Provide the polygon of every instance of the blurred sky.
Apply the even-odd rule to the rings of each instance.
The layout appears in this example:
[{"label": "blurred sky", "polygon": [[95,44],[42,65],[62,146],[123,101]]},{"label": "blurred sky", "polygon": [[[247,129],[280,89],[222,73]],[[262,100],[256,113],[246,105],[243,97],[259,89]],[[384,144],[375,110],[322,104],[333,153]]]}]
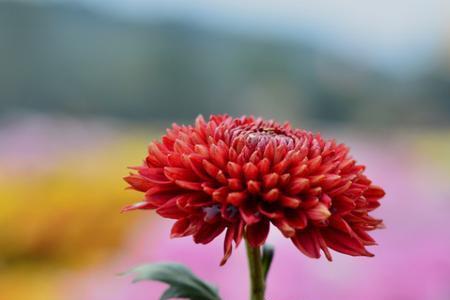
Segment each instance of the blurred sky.
[{"label": "blurred sky", "polygon": [[278,1],[274,0],[258,0],[242,1],[218,0],[213,2],[205,0],[170,0],[160,1],[138,0],[72,0],[113,13],[128,17],[137,17],[147,20],[168,17],[186,19],[222,29],[246,33],[257,34],[263,37],[267,35],[312,42],[323,49],[338,53],[361,62],[366,62],[374,67],[389,71],[395,74],[412,76],[434,62],[435,58],[444,55],[448,47],[450,32],[450,0],[401,0],[391,1],[387,0],[371,1],[349,0],[338,1],[326,0],[301,1],[291,0]]}]

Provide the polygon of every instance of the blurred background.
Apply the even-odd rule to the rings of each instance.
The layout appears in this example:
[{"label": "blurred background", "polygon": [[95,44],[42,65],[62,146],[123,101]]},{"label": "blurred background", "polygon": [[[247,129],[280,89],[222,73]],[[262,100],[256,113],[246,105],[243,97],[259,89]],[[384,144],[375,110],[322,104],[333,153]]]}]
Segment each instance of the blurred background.
[{"label": "blurred background", "polygon": [[387,195],[375,215],[384,219],[387,229],[373,233],[380,245],[371,249],[376,255],[374,259],[346,257],[335,253],[333,263],[307,259],[273,229],[269,238],[278,248],[269,279],[268,300],[312,299],[450,299],[450,186],[450,3],[444,0],[346,1],[243,1],[170,0],[162,1],[116,0],[26,1],[0,1],[0,281],[1,299],[26,300],[80,300],[157,299],[164,286],[156,283],[130,284],[130,279],[115,275],[138,264],[163,260],[184,262],[202,277],[218,285],[225,300],[247,298],[247,275],[244,248],[239,246],[225,267],[219,268],[222,238],[207,246],[194,245],[190,239],[169,240],[170,221],[161,220],[150,212],[119,213],[121,206],[140,200],[141,195],[126,190],[121,177],[127,174],[126,166],[140,164],[146,153],[146,144],[161,135],[172,122],[189,123],[199,114],[226,113],[236,116],[251,114],[284,121],[333,137],[349,145],[358,161],[367,165],[367,174],[387,191]]}]

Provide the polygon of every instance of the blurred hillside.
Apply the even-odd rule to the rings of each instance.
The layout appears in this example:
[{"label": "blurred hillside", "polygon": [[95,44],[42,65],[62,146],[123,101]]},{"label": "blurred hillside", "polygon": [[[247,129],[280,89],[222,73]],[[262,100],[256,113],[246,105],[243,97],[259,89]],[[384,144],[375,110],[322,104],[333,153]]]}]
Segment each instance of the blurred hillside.
[{"label": "blurred hillside", "polygon": [[48,4],[44,5],[1,2],[0,10],[0,115],[18,111],[59,112],[72,115],[109,116],[139,120],[189,119],[200,113],[225,112],[233,114],[251,113],[277,117],[305,118],[325,122],[355,123],[364,127],[425,125],[429,126],[448,125],[450,118],[450,70],[448,62],[436,61],[436,68],[430,67],[429,73],[413,78],[394,78],[321,51],[311,46],[285,40],[267,39],[246,36],[235,33],[218,32],[190,23],[163,21],[142,22],[120,19],[88,10],[79,6],[67,4]]}]

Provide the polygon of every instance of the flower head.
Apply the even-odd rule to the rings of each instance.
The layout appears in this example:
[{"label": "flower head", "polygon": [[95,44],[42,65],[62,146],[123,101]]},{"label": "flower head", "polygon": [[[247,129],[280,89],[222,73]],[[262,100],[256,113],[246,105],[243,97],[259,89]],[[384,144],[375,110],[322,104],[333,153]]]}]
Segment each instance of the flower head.
[{"label": "flower head", "polygon": [[214,115],[207,121],[200,115],[192,126],[181,126],[174,124],[160,140],[149,144],[148,154],[142,166],[132,168],[136,172],[124,178],[132,188],[146,194],[141,202],[125,207],[124,211],[139,209],[155,209],[160,216],[176,220],[171,231],[171,238],[192,235],[196,243],[206,244],[225,231],[223,265],[231,254],[233,240],[238,246],[244,234],[251,246],[256,247],[264,244],[271,224],[278,228],[285,237],[290,238],[296,247],[308,257],[319,258],[321,249],[328,260],[332,259],[328,248],[353,256],[374,256],[364,247],[376,244],[367,232],[383,226],[381,221],[370,216],[369,212],[378,207],[380,198],[384,196],[384,190],[373,184],[364,174],[365,166],[357,164],[349,155],[348,147],[304,130],[291,128],[288,123],[283,124],[250,117],[233,118],[226,115]]}]

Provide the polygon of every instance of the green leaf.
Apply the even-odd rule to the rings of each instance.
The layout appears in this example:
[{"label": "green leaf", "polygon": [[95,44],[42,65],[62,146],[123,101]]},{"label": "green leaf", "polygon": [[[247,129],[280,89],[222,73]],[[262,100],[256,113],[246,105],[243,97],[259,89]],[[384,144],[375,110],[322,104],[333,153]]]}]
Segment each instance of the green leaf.
[{"label": "green leaf", "polygon": [[267,278],[273,258],[275,250],[273,245],[267,244],[266,243],[263,247],[262,260],[262,266],[263,270],[264,280]]},{"label": "green leaf", "polygon": [[183,265],[175,263],[156,263],[139,266],[123,274],[135,274],[133,281],[133,283],[145,280],[150,280],[159,281],[168,284],[169,288],[164,292],[160,299],[161,300],[166,300],[176,298],[180,298],[194,300],[220,300],[217,289],[211,285],[203,281],[191,272],[188,268]]},{"label": "green leaf", "polygon": [[165,290],[165,292],[161,295],[160,300],[166,300],[175,298],[179,298],[183,296],[183,291],[180,289],[173,286],[172,286]]}]

